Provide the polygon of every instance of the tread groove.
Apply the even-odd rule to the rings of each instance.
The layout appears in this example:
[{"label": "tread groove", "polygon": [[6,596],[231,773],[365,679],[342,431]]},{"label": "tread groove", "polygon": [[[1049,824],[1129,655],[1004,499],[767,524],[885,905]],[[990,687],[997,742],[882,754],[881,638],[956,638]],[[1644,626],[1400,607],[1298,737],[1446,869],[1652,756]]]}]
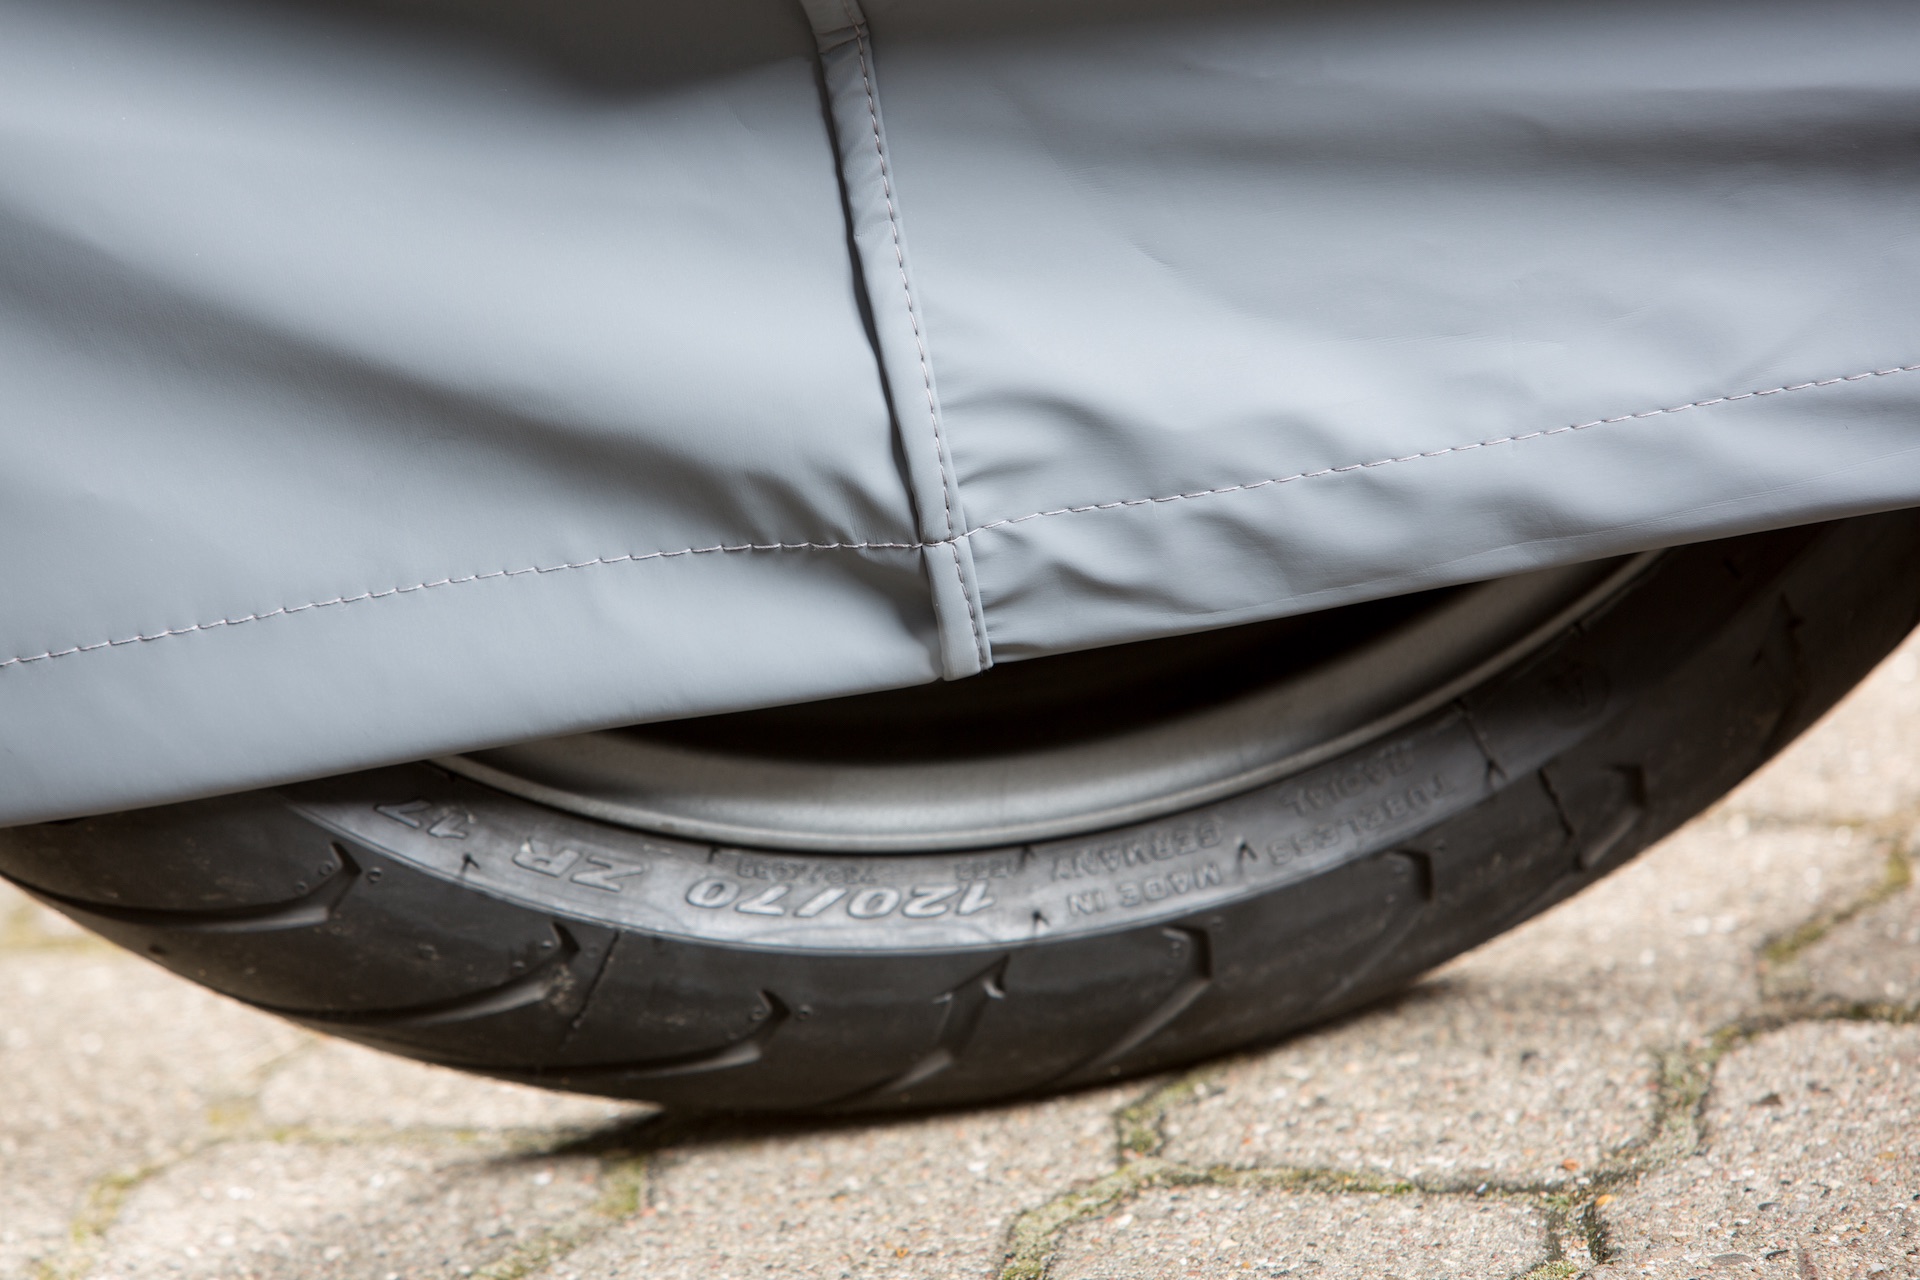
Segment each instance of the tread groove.
[{"label": "tread groove", "polygon": [[15,881],[22,890],[67,913],[115,923],[201,934],[248,934],[316,927],[325,924],[361,876],[361,868],[337,841],[331,846],[340,863],[339,870],[308,892],[295,898],[258,906],[205,910],[183,910],[125,907],[114,904],[71,897]]},{"label": "tread groove", "polygon": [[933,1048],[900,1073],[874,1086],[863,1089],[835,1105],[854,1106],[894,1095],[902,1094],[947,1072],[958,1063],[990,1002],[1005,999],[1003,978],[1011,956],[1003,956],[992,965],[934,999],[934,1003],[944,1006],[941,1025]]},{"label": "tread groove", "polygon": [[1334,987],[1320,996],[1307,1017],[1317,1017],[1336,1005],[1375,973],[1425,918],[1434,895],[1435,881],[1431,857],[1423,852],[1402,849],[1383,856],[1404,859],[1410,863],[1421,892],[1421,903],[1415,910],[1405,913],[1397,923],[1392,924],[1375,939],[1365,959],[1348,970]]},{"label": "tread groove", "polygon": [[1105,1072],[1117,1072],[1118,1062],[1162,1031],[1199,999],[1213,983],[1211,938],[1204,929],[1180,927],[1163,929],[1162,934],[1175,944],[1183,941],[1187,956],[1188,972],[1172,992],[1108,1046],[1061,1075],[1062,1080]]},{"label": "tread groove", "polygon": [[[548,1083],[595,1080],[611,1077],[636,1080],[669,1078],[743,1067],[761,1060],[768,1045],[792,1015],[787,1005],[769,989],[758,993],[767,1009],[757,1028],[714,1049],[653,1059],[566,1066],[483,1067],[488,1073]],[[467,1064],[448,1062],[443,1065],[460,1066]]]},{"label": "tread groove", "polygon": [[558,987],[580,947],[570,933],[557,923],[552,926],[558,940],[556,954],[531,972],[479,991],[415,1005],[359,1011],[301,1010],[261,1005],[267,1011],[304,1022],[340,1027],[405,1029],[435,1027],[498,1015],[541,1002]]}]

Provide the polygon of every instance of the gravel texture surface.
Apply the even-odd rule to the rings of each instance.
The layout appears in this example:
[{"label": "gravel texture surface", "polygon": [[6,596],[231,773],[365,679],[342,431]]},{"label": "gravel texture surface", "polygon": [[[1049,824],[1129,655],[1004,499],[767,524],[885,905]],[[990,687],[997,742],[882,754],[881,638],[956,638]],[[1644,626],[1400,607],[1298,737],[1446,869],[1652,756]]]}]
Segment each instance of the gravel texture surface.
[{"label": "gravel texture surface", "polygon": [[773,1276],[1140,1280],[1169,1276],[1538,1280],[1572,1276],[1920,1280],[1920,825],[1920,641],[1912,642],[1785,756],[1713,810],[1597,888],[1436,972],[1403,997],[1272,1049],[1163,1078],[1019,1106],[870,1123],[798,1124],[703,1121],[463,1077],[320,1039],[192,987],[0,890],[0,1277],[40,1280],[123,1277],[464,1277],[621,1280]]}]

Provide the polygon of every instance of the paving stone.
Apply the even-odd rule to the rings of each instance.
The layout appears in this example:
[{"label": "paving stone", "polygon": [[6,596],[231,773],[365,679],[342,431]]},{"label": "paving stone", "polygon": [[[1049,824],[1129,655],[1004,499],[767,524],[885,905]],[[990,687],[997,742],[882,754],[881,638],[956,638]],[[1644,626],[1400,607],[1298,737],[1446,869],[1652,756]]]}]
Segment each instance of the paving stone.
[{"label": "paving stone", "polygon": [[729,1139],[661,1154],[649,1176],[647,1205],[639,1216],[541,1274],[551,1280],[592,1277],[625,1280],[709,1280],[714,1276],[869,1277],[982,1280],[997,1272],[1015,1215],[1113,1167],[1112,1113],[1140,1090],[1105,1090],[1010,1108]]},{"label": "paving stone", "polygon": [[1725,807],[1750,816],[1825,821],[1876,821],[1920,808],[1920,634],[1909,638],[1825,718],[1728,797]]},{"label": "paving stone", "polygon": [[1365,1194],[1333,1195],[1238,1187],[1187,1187],[1149,1191],[1106,1218],[1068,1229],[1048,1273],[1050,1280],[1147,1280],[1175,1276],[1212,1277],[1287,1276],[1318,1280],[1464,1280],[1481,1277],[1497,1280],[1520,1276],[1548,1260],[1545,1221],[1534,1206],[1488,1198]]},{"label": "paving stone", "polygon": [[1705,1118],[1707,1143],[1704,1153],[1647,1176],[1601,1209],[1615,1257],[1596,1273],[1607,1280],[1646,1276],[1664,1280],[1751,1273],[1791,1280],[1843,1280],[1872,1276],[1903,1280],[1920,1275],[1920,1028],[1870,1023],[1823,1022],[1794,1025],[1735,1050],[1720,1063]]},{"label": "paving stone", "polygon": [[1754,954],[1763,943],[1817,913],[1855,901],[1882,881],[1885,854],[1849,828],[1744,828],[1724,817],[1689,827],[1573,900],[1443,968],[1406,998],[1229,1066],[1199,1100],[1168,1117],[1169,1157],[1199,1164],[1335,1167],[1421,1180],[1427,1184],[1571,1184],[1648,1126],[1654,1099],[1655,1049],[1698,1037],[1756,1002]]},{"label": "paving stone", "polygon": [[583,1212],[600,1195],[598,1162],[583,1158],[520,1158],[499,1149],[446,1142],[337,1144],[237,1142],[214,1147],[159,1172],[130,1191],[88,1274],[96,1280],[144,1277],[297,1278],[442,1277],[483,1266]]},{"label": "paving stone", "polygon": [[1868,1005],[1888,1005],[1911,1008],[1920,1002],[1920,888],[1912,884],[1911,872],[1908,886],[1890,898],[1837,925],[1795,957],[1792,981],[1803,994],[1815,998],[1832,998]]},{"label": "paving stone", "polygon": [[90,1193],[103,1179],[129,1175],[190,1148],[207,1132],[209,1111],[250,1093],[265,1067],[309,1039],[304,1033],[193,986],[137,959],[106,948],[65,946],[0,949],[0,1277],[30,1274],[32,1260],[49,1257],[67,1244],[70,1220],[89,1210]]},{"label": "paving stone", "polygon": [[261,1091],[258,1104],[261,1121],[270,1126],[298,1126],[320,1130],[376,1128],[397,1129],[434,1128],[485,1131],[542,1129],[575,1130],[635,1122],[657,1109],[647,1106],[555,1092],[488,1080],[391,1056],[342,1041],[321,1041],[275,1070]]}]

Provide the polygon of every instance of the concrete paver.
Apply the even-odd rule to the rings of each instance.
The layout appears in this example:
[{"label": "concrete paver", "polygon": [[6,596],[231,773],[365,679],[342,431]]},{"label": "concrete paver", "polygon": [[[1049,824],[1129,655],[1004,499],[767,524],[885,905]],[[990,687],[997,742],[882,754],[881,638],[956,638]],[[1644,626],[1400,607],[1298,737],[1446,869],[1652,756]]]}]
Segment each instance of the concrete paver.
[{"label": "concrete paver", "polygon": [[1468,1276],[1505,1277],[1522,1275],[1549,1261],[1542,1212],[1535,1205],[1494,1200],[1363,1193],[1328,1195],[1278,1189],[1199,1187],[1152,1191],[1120,1213],[1068,1230],[1051,1275],[1060,1280],[1144,1280],[1161,1277],[1297,1277],[1312,1280],[1455,1280]]},{"label": "concrete paver", "polygon": [[674,1280],[747,1275],[950,1278],[991,1276],[1000,1264],[1009,1225],[1016,1214],[1110,1169],[1114,1156],[1112,1114],[1139,1088],[1102,1090],[1013,1108],[825,1128],[788,1134],[735,1136],[666,1156],[651,1170],[644,1212],[552,1268],[553,1280],[592,1277],[625,1280]]},{"label": "concrete paver", "polygon": [[1775,980],[1778,985],[1812,997],[1826,997],[1867,1006],[1881,1005],[1910,1013],[1920,1006],[1920,890],[1911,885],[1911,868],[1906,873],[1909,883],[1845,921],[1833,925],[1780,968]]},{"label": "concrete paver", "polygon": [[189,985],[145,963],[91,944],[83,947],[37,946],[0,951],[0,1276],[25,1276],[32,1262],[64,1248],[76,1223],[102,1212],[113,1183],[193,1149],[206,1139],[211,1113],[257,1089],[260,1072],[307,1039],[303,1033]]},{"label": "concrete paver", "polygon": [[1598,1272],[1604,1277],[1691,1277],[1710,1267],[1717,1274],[1779,1275],[1801,1280],[1878,1275],[1900,1280],[1920,1275],[1920,1027],[1816,1021],[1791,1026],[1736,1049],[1720,1063],[1705,1121],[1707,1143],[1701,1154],[1648,1175],[1599,1210],[1616,1257]]},{"label": "concrete paver", "polygon": [[1404,997],[1276,1047],[1170,1078],[978,1112],[814,1125],[683,1120],[640,1107],[471,1079],[319,1038],[205,992],[95,941],[0,886],[0,1279],[40,1280],[148,1276],[610,1278],[759,1275],[1113,1280],[1163,1276],[1606,1277],[1920,1280],[1920,900],[1911,858],[1920,845],[1920,640],[1913,640],[1817,729],[1712,811],[1592,891],[1441,969]]},{"label": "concrete paver", "polygon": [[520,1159],[494,1145],[445,1141],[402,1144],[388,1141],[343,1145],[257,1141],[220,1144],[178,1163],[131,1191],[95,1259],[92,1274],[103,1277],[202,1277],[232,1280],[446,1275],[485,1265],[585,1211],[600,1195],[597,1163],[584,1157]]}]

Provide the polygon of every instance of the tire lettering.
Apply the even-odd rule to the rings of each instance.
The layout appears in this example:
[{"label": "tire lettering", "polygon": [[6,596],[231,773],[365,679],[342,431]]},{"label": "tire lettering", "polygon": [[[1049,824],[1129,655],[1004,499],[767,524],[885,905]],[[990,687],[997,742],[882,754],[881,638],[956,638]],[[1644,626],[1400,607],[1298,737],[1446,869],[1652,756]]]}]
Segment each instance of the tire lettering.
[{"label": "tire lettering", "polygon": [[466,839],[470,833],[471,815],[453,806],[437,806],[427,800],[417,799],[411,801],[374,806],[375,811],[388,819],[415,830],[425,830],[428,835],[439,838]]},{"label": "tire lettering", "polygon": [[794,914],[802,919],[816,917],[848,894],[849,889],[837,887],[823,890],[797,909]]},{"label": "tire lettering", "polygon": [[460,811],[449,809],[427,828],[427,835],[438,838],[465,839],[470,834],[469,829],[472,820],[470,815]]},{"label": "tire lettering", "polygon": [[736,912],[755,915],[770,916],[785,916],[786,910],[776,904],[789,893],[790,886],[783,884],[776,884],[766,889],[751,899],[740,903],[735,908]]},{"label": "tire lettering", "polygon": [[641,874],[647,869],[644,865],[623,865],[596,855],[587,855],[586,860],[589,866],[570,877],[572,883],[614,893],[621,892],[620,879]]},{"label": "tire lettering", "polygon": [[1135,907],[1222,885],[1225,877],[1217,863],[1209,861],[1196,869],[1171,872],[1164,876],[1136,882],[1123,882],[1116,887],[1119,905],[1123,907]]},{"label": "tire lettering", "polygon": [[686,901],[693,906],[711,909],[721,908],[733,902],[739,895],[740,887],[732,882],[717,878],[699,881],[689,889],[686,895]]},{"label": "tire lettering", "polygon": [[975,881],[969,885],[965,894],[957,908],[956,914],[963,917],[971,915],[988,907],[994,905],[995,900],[988,895],[985,881]]},{"label": "tire lettering", "polygon": [[582,854],[577,850],[564,847],[551,852],[543,852],[533,841],[527,840],[512,858],[514,864],[524,869],[551,877],[563,877],[579,860]]},{"label": "tire lettering", "polygon": [[420,829],[423,824],[415,815],[428,811],[433,807],[430,801],[415,799],[408,802],[379,805],[375,805],[375,811],[393,821],[414,829]]},{"label": "tire lettering", "polygon": [[1101,890],[1097,889],[1069,894],[1067,899],[1070,916],[1088,915],[1095,914],[1106,910],[1107,904],[1105,893]]},{"label": "tire lettering", "polygon": [[898,890],[891,888],[872,888],[860,892],[849,901],[847,908],[848,914],[856,918],[866,919],[877,918],[888,914],[899,904],[901,895]]},{"label": "tire lettering", "polygon": [[959,886],[929,887],[921,886],[910,889],[908,902],[902,910],[904,916],[914,918],[931,918],[945,914],[949,908],[946,900],[959,893]]}]

